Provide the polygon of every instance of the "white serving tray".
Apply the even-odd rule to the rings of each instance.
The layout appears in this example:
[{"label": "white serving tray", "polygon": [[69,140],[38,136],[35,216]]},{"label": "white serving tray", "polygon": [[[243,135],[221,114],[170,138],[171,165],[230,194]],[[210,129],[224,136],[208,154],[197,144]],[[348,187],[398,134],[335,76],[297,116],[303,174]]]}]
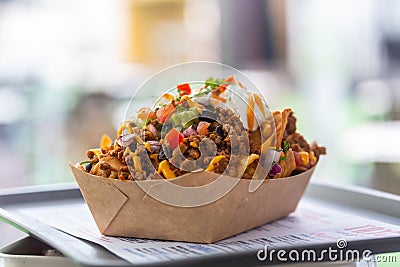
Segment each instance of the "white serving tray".
[{"label": "white serving tray", "polygon": [[0,249],[0,256],[3,260],[3,267],[27,267],[25,266],[34,267],[76,267],[77,265],[73,263],[70,259],[62,256],[45,256],[41,255],[43,250],[52,249],[52,248],[37,240],[31,237],[25,237]]}]

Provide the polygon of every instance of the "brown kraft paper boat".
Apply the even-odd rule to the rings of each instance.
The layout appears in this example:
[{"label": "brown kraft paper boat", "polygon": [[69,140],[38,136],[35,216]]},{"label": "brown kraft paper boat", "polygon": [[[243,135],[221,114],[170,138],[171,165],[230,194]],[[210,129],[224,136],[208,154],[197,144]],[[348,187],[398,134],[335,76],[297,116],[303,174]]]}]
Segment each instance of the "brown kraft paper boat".
[{"label": "brown kraft paper boat", "polygon": [[[295,210],[300,199],[303,194],[315,167],[301,174],[279,179],[265,179],[255,191],[249,193],[250,179],[240,179],[204,171],[185,174],[172,180],[121,181],[116,179],[108,179],[92,175],[70,165],[71,169],[100,231],[103,235],[143,238],[206,243],[212,243],[253,228],[284,217]],[[224,196],[211,203],[202,206],[192,207],[179,207],[166,204],[157,200],[150,196],[151,192],[156,190],[165,191],[167,184],[171,182],[187,187],[199,186],[213,181],[218,178],[221,182],[221,187],[235,179],[236,186]],[[142,187],[148,190],[146,194]]]}]

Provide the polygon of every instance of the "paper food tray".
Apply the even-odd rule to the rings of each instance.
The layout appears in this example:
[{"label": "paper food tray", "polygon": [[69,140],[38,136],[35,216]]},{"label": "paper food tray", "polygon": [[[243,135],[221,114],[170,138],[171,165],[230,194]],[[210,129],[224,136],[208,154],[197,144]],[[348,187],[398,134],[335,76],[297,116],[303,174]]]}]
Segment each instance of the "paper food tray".
[{"label": "paper food tray", "polygon": [[[249,193],[251,179],[240,179],[204,171],[186,174],[172,180],[173,183],[186,187],[192,187],[209,183],[218,179],[221,187],[227,187],[234,180],[236,185],[227,194],[213,202],[205,205],[194,207],[179,207],[166,204],[153,198],[151,192],[156,190],[162,194],[170,194],[168,185],[171,180],[122,181],[91,175],[71,165],[71,169],[101,233],[105,235],[193,242],[204,243],[212,243],[283,217],[294,211],[304,191],[315,168],[294,176],[276,179],[265,179],[255,191]],[[205,189],[202,194],[192,195],[185,194],[184,197],[199,198],[208,193]]]}]

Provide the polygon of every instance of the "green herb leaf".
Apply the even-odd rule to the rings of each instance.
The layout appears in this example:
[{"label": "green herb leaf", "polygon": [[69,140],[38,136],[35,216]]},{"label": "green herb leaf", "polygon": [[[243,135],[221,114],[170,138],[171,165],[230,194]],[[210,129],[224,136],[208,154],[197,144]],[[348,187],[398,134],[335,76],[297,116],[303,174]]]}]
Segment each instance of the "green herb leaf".
[{"label": "green herb leaf", "polygon": [[281,161],[286,159],[287,157],[287,155],[285,155],[281,157],[280,160]]},{"label": "green herb leaf", "polygon": [[283,141],[282,144],[282,148],[285,153],[290,147],[290,143],[286,142],[288,141]]},{"label": "green herb leaf", "polygon": [[215,79],[211,77],[206,80],[205,85],[207,87],[211,87],[209,88],[213,89],[218,86],[222,84],[223,83],[223,79]]},{"label": "green herb leaf", "polygon": [[92,163],[92,161],[84,161],[79,163],[80,165]]},{"label": "green herb leaf", "polygon": [[204,95],[206,95],[212,92],[212,88],[208,88],[204,89],[198,93],[192,96],[195,97],[200,97]]}]

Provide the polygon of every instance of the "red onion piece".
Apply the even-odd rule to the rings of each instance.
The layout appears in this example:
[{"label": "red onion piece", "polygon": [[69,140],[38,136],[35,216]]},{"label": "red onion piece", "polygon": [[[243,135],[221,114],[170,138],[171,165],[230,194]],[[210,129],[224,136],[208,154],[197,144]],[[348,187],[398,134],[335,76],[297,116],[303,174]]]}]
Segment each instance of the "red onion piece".
[{"label": "red onion piece", "polygon": [[156,137],[160,134],[159,133],[153,124],[149,123],[151,124],[148,124],[148,128],[151,133],[152,133],[154,137]]},{"label": "red onion piece", "polygon": [[266,156],[264,160],[264,161],[261,162],[261,165],[266,169],[270,168],[271,164],[270,166],[271,162],[272,164],[279,163],[281,154],[281,152],[279,152],[274,149],[271,149],[271,148],[267,150]]},{"label": "red onion piece", "polygon": [[269,172],[269,175],[273,177],[274,176],[279,175],[277,174],[281,173],[282,169],[281,169],[280,165],[276,164],[274,164],[271,168]]},{"label": "red onion piece", "polygon": [[189,137],[191,134],[198,135],[198,132],[197,134],[196,130],[193,129],[191,125],[189,128],[188,126],[188,128],[184,130],[182,134],[185,136],[183,137]]},{"label": "red onion piece", "polygon": [[161,147],[159,143],[159,141],[147,141],[150,145],[150,152],[153,153],[158,153]]},{"label": "red onion piece", "polygon": [[128,146],[133,143],[134,139],[134,136],[135,138],[136,134],[125,134],[127,135],[120,136],[117,141],[119,145],[124,147]]}]

